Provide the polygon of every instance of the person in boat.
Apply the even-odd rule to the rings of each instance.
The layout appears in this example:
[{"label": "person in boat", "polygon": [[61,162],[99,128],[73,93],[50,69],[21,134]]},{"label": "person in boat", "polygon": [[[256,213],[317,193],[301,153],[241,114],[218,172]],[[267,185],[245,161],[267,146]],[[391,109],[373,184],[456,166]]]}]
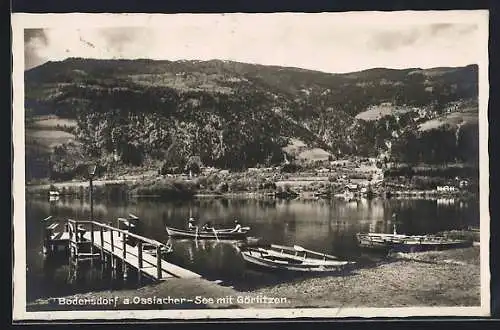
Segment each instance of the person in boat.
[{"label": "person in boat", "polygon": [[196,222],[194,218],[192,217],[190,217],[188,221],[188,230],[195,230],[199,227],[196,224]]},{"label": "person in boat", "polygon": [[234,232],[240,232],[242,231],[242,227],[238,220],[233,221],[235,222],[235,228],[231,231]]},{"label": "person in boat", "polygon": [[391,220],[392,218],[393,228],[393,235],[397,235],[397,217],[395,211],[392,215]]},{"label": "person in boat", "polygon": [[205,223],[201,229],[203,230],[201,231],[213,231],[214,229],[214,228],[211,223],[210,221],[206,223]]}]

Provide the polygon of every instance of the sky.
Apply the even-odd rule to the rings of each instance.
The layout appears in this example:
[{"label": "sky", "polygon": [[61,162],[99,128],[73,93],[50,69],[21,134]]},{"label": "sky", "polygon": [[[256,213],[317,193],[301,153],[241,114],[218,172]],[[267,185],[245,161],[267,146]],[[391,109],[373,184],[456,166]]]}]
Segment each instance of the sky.
[{"label": "sky", "polygon": [[29,69],[48,61],[60,61],[70,57],[106,59],[122,58],[127,59],[146,58],[162,60],[203,60],[218,59],[269,65],[289,66],[335,73],[351,72],[375,67],[398,68],[426,68],[442,66],[461,66],[478,63],[480,57],[479,32],[478,25],[468,20],[451,22],[435,20],[429,23],[413,20],[359,20],[347,23],[332,15],[225,15],[169,15],[162,18],[161,24],[138,24],[134,21],[121,21],[121,25],[95,26],[91,24],[53,25],[47,27],[24,29],[25,68]]}]

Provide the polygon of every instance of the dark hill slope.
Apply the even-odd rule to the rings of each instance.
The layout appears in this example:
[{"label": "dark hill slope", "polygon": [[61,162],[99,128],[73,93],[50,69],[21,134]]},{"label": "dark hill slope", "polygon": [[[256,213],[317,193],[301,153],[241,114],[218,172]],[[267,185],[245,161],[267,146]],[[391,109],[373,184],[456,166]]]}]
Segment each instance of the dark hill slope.
[{"label": "dark hill slope", "polygon": [[[477,111],[478,78],[476,65],[458,68],[410,69],[399,70],[378,68],[346,74],[333,74],[295,68],[259,65],[217,60],[205,61],[101,60],[73,58],[60,62],[50,62],[25,72],[26,98],[25,102],[28,115],[41,115],[54,114],[60,117],[76,119],[79,125],[75,132],[85,154],[107,160],[111,154],[119,157],[122,163],[139,165],[146,159],[161,159],[173,163],[182,163],[191,155],[200,155],[204,163],[225,167],[237,167],[279,162],[282,158],[282,149],[291,137],[304,141],[310,146],[347,154],[376,154],[391,150],[390,144],[405,145],[400,136],[428,134],[428,130],[418,130],[418,124],[445,114],[446,108],[459,113],[467,104]],[[356,115],[384,102],[395,109],[384,118],[371,122],[355,119]],[[455,136],[457,128],[452,125],[439,128]],[[443,161],[426,153],[420,160],[429,161]],[[458,157],[453,150],[446,160]],[[401,151],[397,157],[405,160],[405,152]]]}]

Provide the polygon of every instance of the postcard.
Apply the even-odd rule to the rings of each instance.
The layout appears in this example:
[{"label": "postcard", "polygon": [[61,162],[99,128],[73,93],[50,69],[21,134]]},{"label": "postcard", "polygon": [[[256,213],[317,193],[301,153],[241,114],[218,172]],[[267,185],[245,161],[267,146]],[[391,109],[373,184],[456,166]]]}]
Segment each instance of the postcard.
[{"label": "postcard", "polygon": [[490,315],[488,119],[488,10],[455,11],[312,13],[142,14],[12,14],[13,68],[14,214],[13,317],[15,321],[118,319],[157,320],[246,320],[314,318],[437,316],[486,316]]}]

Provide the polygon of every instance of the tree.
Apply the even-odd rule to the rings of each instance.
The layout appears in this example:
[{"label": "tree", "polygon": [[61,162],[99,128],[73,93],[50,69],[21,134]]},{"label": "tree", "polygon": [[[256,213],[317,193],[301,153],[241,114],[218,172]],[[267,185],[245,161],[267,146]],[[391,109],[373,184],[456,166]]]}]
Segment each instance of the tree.
[{"label": "tree", "polygon": [[185,167],[186,171],[190,172],[192,174],[197,174],[201,173],[201,169],[203,165],[199,156],[190,156],[188,160]]}]

